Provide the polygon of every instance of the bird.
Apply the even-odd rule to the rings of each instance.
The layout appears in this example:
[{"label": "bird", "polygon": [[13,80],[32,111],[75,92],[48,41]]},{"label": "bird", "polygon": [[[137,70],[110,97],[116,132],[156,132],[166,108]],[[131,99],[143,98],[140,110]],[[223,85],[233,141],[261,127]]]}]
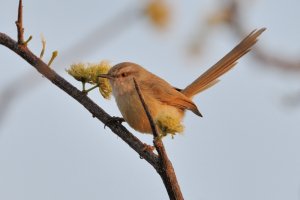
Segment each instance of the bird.
[{"label": "bird", "polygon": [[[171,119],[171,122],[177,126],[182,120],[186,110],[191,111],[198,116],[203,117],[196,105],[192,100],[195,95],[207,89],[216,84],[219,80],[218,78],[230,70],[237,64],[237,60],[250,51],[252,46],[257,42],[258,38],[267,28],[262,28],[258,30],[254,30],[248,35],[228,53],[216,63],[190,84],[183,89],[179,89],[173,86],[163,79],[147,70],[138,64],[131,62],[123,62],[115,65],[109,70],[107,74],[100,74],[99,78],[108,78],[112,88],[112,93],[116,101],[118,107],[125,121],[134,129],[139,132],[152,134],[152,130],[144,108],[139,98],[134,82],[134,79],[139,87],[152,118],[156,122],[160,122],[165,129],[168,125],[165,119]],[[169,131],[171,134],[175,134],[175,132]],[[166,129],[165,133],[169,132]]]}]

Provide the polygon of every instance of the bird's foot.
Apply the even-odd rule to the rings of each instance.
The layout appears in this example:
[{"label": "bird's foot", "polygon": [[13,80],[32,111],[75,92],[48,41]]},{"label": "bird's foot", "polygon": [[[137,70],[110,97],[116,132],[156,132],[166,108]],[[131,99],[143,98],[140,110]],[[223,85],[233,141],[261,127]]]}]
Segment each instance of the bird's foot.
[{"label": "bird's foot", "polygon": [[124,118],[120,117],[112,116],[114,117],[112,117],[106,121],[105,125],[104,123],[104,128],[106,128],[106,126],[111,124],[114,123],[118,123],[122,124],[120,123],[125,122]]}]

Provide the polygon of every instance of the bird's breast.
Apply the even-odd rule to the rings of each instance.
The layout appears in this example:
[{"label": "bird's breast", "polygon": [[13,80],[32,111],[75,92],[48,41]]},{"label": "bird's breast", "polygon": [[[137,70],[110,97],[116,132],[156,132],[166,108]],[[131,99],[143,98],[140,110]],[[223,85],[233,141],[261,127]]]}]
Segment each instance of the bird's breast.
[{"label": "bird's breast", "polygon": [[[118,91],[114,93],[114,94],[118,107],[123,117],[128,124],[134,129],[140,132],[145,133],[150,133],[152,132],[150,124],[144,109],[138,95],[136,91],[125,92],[123,91]],[[170,114],[170,115],[182,118],[184,112],[172,106],[164,104],[158,100],[153,98],[149,95],[143,93],[142,91],[145,102],[149,109],[151,115],[155,122],[156,117],[162,112]]]}]

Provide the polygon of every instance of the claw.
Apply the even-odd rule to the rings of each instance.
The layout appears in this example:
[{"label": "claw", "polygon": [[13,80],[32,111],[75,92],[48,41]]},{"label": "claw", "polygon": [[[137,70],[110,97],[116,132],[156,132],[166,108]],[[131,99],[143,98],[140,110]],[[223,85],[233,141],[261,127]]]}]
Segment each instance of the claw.
[{"label": "claw", "polygon": [[124,118],[114,116],[112,117],[108,120],[106,122],[104,125],[104,127],[105,129],[107,125],[114,123],[117,123],[115,122],[122,124],[120,123],[125,122]]}]

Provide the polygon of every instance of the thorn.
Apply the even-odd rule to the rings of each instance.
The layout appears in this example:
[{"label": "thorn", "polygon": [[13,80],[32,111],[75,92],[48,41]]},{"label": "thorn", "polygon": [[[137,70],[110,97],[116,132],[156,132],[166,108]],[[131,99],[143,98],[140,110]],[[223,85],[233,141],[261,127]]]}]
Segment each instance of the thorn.
[{"label": "thorn", "polygon": [[43,35],[42,33],[41,35],[42,49],[40,55],[40,59],[42,59],[43,58],[46,46],[46,41],[44,36]]},{"label": "thorn", "polygon": [[22,44],[26,46],[27,46],[27,45],[32,39],[33,38],[31,34],[30,37]]},{"label": "thorn", "polygon": [[58,55],[58,51],[53,51],[52,54],[50,61],[48,63],[48,67],[50,67],[52,63],[57,56]]}]

